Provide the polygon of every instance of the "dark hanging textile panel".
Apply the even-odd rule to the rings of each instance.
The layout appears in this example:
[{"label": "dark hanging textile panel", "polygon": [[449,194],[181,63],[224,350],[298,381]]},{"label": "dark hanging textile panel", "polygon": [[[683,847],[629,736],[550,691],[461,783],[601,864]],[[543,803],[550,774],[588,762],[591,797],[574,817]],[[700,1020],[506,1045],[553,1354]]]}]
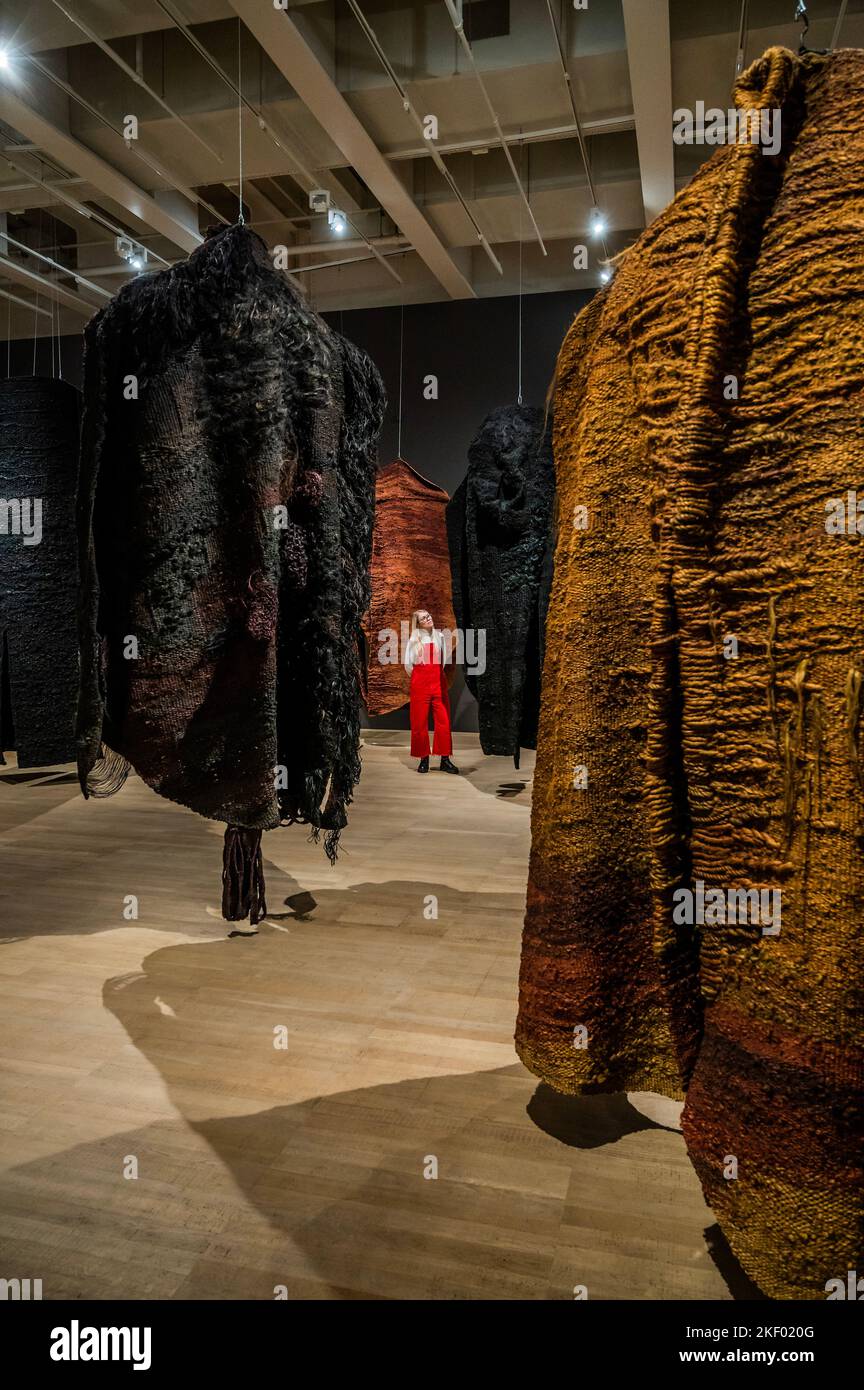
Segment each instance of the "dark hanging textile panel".
[{"label": "dark hanging textile panel", "polygon": [[[467,487],[467,480],[463,479],[455,491],[446,509],[446,523],[451,572],[451,585],[454,613],[457,627],[464,635],[472,626],[469,588],[467,581],[467,540],[465,526]],[[464,680],[471,694],[478,699],[477,679],[466,666],[464,670]]]},{"label": "dark hanging textile panel", "polygon": [[[753,142],[730,143],[715,154],[621,260],[612,283],[577,317],[560,351],[555,388],[555,456],[560,511],[538,742],[517,1038],[519,1056],[536,1075],[562,1092],[652,1091],[683,1099],[682,1132],[708,1202],[736,1258],[763,1292],[776,1299],[821,1299],[860,1264],[864,1215],[864,594],[857,516],[847,515],[848,492],[860,486],[864,401],[864,52],[798,56],[775,47],[739,77],[734,92],[739,111],[782,115],[782,150],[773,156]],[[586,508],[587,528],[564,523]]]},{"label": "dark hanging textile panel", "polygon": [[0,724],[7,734],[12,727],[19,767],[47,766],[75,758],[75,711],[78,683],[78,653],[76,620],[77,568],[75,537],[75,497],[79,451],[79,392],[67,382],[50,378],[11,378],[0,382],[0,664],[5,667],[0,680],[0,703],[7,691],[10,708],[0,709]]},{"label": "dark hanging textile panel", "polygon": [[486,418],[469,449],[467,475],[448,507],[448,538],[458,625],[486,633],[485,672],[468,678],[469,688],[476,695],[481,746],[485,754],[512,756],[518,768],[520,747],[535,748],[540,690],[543,631],[550,579],[554,492],[551,434],[542,409],[516,405],[495,410]]},{"label": "dark hanging textile panel", "polygon": [[120,786],[130,764],[157,793],[226,825],[223,911],[231,920],[265,911],[259,833],[285,822],[306,822],[333,858],[359,773],[360,621],[368,603],[377,437],[385,409],[381,379],[368,357],[326,326],[271,263],[265,245],[247,226],[234,226],[209,237],[184,263],[131,281],[87,327],[79,527],[83,577],[81,601],[82,681],[78,728],[79,774],[86,794],[109,794]]}]

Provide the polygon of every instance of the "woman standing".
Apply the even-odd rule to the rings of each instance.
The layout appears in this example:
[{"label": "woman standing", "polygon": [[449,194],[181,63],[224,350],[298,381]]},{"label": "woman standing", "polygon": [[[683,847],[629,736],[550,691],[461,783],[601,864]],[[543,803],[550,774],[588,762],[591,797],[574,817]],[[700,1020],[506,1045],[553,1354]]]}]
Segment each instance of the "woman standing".
[{"label": "woman standing", "polygon": [[425,774],[429,769],[430,746],[428,727],[430,706],[434,725],[433,753],[441,757],[440,770],[458,775],[459,770],[451,761],[449,755],[452,751],[449,699],[443,668],[451,660],[449,644],[443,633],[434,628],[432,616],[426,610],[415,610],[412,615],[411,632],[406,646],[404,665],[410,676],[411,755],[420,759],[417,771]]}]

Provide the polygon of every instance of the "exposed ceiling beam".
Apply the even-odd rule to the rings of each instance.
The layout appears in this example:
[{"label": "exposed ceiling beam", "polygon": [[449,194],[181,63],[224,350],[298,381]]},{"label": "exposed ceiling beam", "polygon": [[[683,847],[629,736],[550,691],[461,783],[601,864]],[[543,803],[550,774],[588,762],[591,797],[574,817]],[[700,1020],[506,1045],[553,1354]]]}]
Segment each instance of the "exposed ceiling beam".
[{"label": "exposed ceiling beam", "polygon": [[[368,245],[362,238],[337,239],[332,238],[326,241],[319,241],[303,243],[298,243],[291,247],[287,248],[287,255],[292,256],[303,256],[324,251],[358,250]],[[398,235],[392,235],[374,238],[374,244],[379,248],[399,246],[403,250],[411,249],[405,237]]]},{"label": "exposed ceiling beam", "polygon": [[672,99],[669,0],[622,0],[631,90],[635,118],[645,220],[647,226],[675,197],[674,152],[672,137]]},{"label": "exposed ceiling beam", "polygon": [[[51,190],[58,186],[62,187],[83,186],[86,181],[76,176],[67,178],[44,180],[44,187],[47,197],[51,197]],[[32,182],[16,183],[8,183],[2,182],[0,186],[0,196],[22,192],[31,190]],[[27,146],[18,146],[12,145],[4,148],[10,153],[19,152],[29,153]]]},{"label": "exposed ceiling beam", "polygon": [[434,229],[414,202],[393,169],[356,116],[320,61],[301,34],[294,20],[285,12],[258,0],[231,0],[233,8],[318,122],[342,152],[384,209],[409,240],[418,254],[452,298],[474,298],[474,291]]},{"label": "exposed ceiling beam", "polygon": [[[519,146],[578,137],[577,127],[571,123],[515,133],[503,133],[507,144]],[[633,130],[636,126],[633,114],[581,122],[582,133],[587,137]],[[476,136],[472,138],[445,143],[437,142],[437,150],[441,155],[487,150],[495,147],[495,142]],[[431,158],[431,152],[427,144],[423,147],[398,148],[385,151],[385,157],[392,162],[420,158]]]},{"label": "exposed ceiling beam", "polygon": [[414,105],[404,85],[358,0],[345,0],[397,95],[404,112],[420,134],[429,139],[430,153],[436,168],[470,224],[478,243],[499,275],[503,274],[502,266],[473,210],[469,205],[451,171],[437,149],[437,141],[428,129],[423,118]]},{"label": "exposed ceiling beam", "polygon": [[[227,222],[216,209],[178,179],[175,175],[143,148],[139,139],[127,143],[128,151],[142,161],[172,188],[186,198],[192,208],[199,201],[205,209],[222,222]],[[113,132],[121,140],[125,139],[122,129],[118,129],[95,105],[35,56],[31,54],[26,59],[46,79],[63,91],[66,96],[85,110],[97,121]]]},{"label": "exposed ceiling beam", "polygon": [[75,279],[78,285],[84,287],[105,298],[110,298],[110,294],[101,287],[87,279],[78,270],[65,266],[54,258],[47,255],[40,249],[30,247],[14,238],[9,234],[8,230],[4,230],[2,240],[7,247],[10,245],[56,270]]},{"label": "exposed ceiling beam", "polygon": [[[272,122],[265,119],[260,108],[253,104],[231,75],[227,73],[210,51],[192,31],[189,25],[171,0],[155,0],[189,43],[220,78],[235,94],[241,104],[255,115],[260,130],[268,135],[295,168],[293,176],[308,192],[321,186],[321,179],[312,172],[298,155],[296,139],[292,136],[284,136],[278,133]],[[356,213],[359,209],[343,188],[339,179],[326,171],[325,188],[334,184],[340,189],[339,200],[347,218],[355,230],[360,231],[349,215],[348,209]],[[364,241],[379,262],[393,279],[401,284],[401,277],[378,252],[372,243],[364,235]],[[238,66],[241,52],[238,48]]]},{"label": "exposed ceiling beam", "polygon": [[445,0],[445,4],[454,26],[454,30],[471,67],[485,103],[501,148],[504,153],[522,202],[531,223],[538,244],[543,255],[547,254],[545,244],[528,197],[510,150],[495,107],[490,97],[482,74],[477,66],[472,47],[464,29],[461,0]]},{"label": "exposed ceiling beam", "polygon": [[53,281],[11,260],[6,256],[0,255],[0,272],[9,280],[36,291],[89,318],[96,312],[99,306],[58,285]]},{"label": "exposed ceiling beam", "polygon": [[[347,265],[370,262],[375,258],[371,256],[359,256],[316,263],[311,265],[295,267],[295,274],[299,275],[321,270],[341,267]],[[408,248],[401,250],[388,251],[383,254],[387,257],[395,257],[406,254]]]},{"label": "exposed ceiling beam", "polygon": [[174,120],[184,127],[190,135],[222,164],[222,155],[210,144],[144,80],[142,73],[129,66],[112,45],[99,36],[84,20],[60,0],[52,0],[56,8],[92,42],[98,46],[100,50]]},{"label": "exposed ceiling beam", "polygon": [[104,195],[115,201],[134,217],[189,253],[204,240],[200,233],[182,221],[117,169],[65,131],[53,125],[6,86],[0,86],[0,117],[21,134],[36,144],[53,159],[80,176]]},{"label": "exposed ceiling beam", "polygon": [[52,317],[52,312],[45,308],[36,304],[35,301],[29,301],[11,293],[0,287],[0,295],[4,299],[38,315],[48,317]]},{"label": "exposed ceiling beam", "polygon": [[[54,191],[44,206],[55,206],[52,216],[63,221],[73,229],[80,238],[80,223],[76,220],[71,220],[68,214],[64,215],[55,209],[59,206],[68,206],[77,217],[89,224],[102,226],[114,236],[129,236],[129,229],[118,225],[96,208],[85,205],[61,190],[55,181],[49,185],[47,181],[29,174],[23,166],[7,158],[6,162],[21,175],[29,180],[40,193],[48,186]],[[171,263],[149,246],[148,255],[166,266]],[[31,195],[27,198],[27,208],[43,206],[38,197]],[[153,232],[138,234],[141,242],[152,238]],[[3,206],[2,189],[0,186],[0,210]]]}]

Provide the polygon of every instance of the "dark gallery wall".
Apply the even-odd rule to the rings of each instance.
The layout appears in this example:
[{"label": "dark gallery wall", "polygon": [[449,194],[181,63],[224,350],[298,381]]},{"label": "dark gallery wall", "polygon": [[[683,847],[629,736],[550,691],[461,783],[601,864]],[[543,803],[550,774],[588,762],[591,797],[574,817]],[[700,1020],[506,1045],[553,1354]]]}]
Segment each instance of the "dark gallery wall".
[{"label": "dark gallery wall", "polygon": [[80,389],[82,385],[83,333],[79,335],[66,335],[52,341],[49,337],[34,339],[19,339],[7,344],[0,351],[0,375],[53,377],[58,375]]},{"label": "dark gallery wall", "polygon": [[[382,463],[396,457],[399,386],[400,317],[402,321],[403,373],[402,404],[402,454],[417,470],[452,493],[465,474],[468,446],[488,411],[516,402],[519,306],[516,296],[348,311],[324,315],[327,321],[368,352],[379,368],[387,390],[388,407],[379,450]],[[587,290],[524,296],[522,302],[522,347],[523,403],[543,405],[560,345],[574,316],[592,296]],[[0,357],[0,375],[57,375],[58,347],[47,338],[34,340],[16,340]],[[63,336],[59,346],[60,374],[75,386],[82,386],[82,336]],[[433,374],[438,380],[438,400],[423,399],[423,380]]]},{"label": "dark gallery wall", "polygon": [[[379,452],[382,463],[397,457],[401,335],[402,369],[402,456],[422,474],[452,494],[466,473],[468,447],[486,415],[493,409],[517,402],[520,301],[516,296],[356,310],[326,314],[327,321],[368,352],[380,370],[389,400]],[[588,290],[524,296],[522,300],[522,403],[543,406],[560,345],[573,318],[592,296]],[[82,383],[82,338],[62,337],[59,346],[41,338],[35,344],[35,374],[57,375],[58,354],[63,378],[80,387]],[[476,706],[459,673],[451,691],[454,729],[476,730]],[[34,340],[13,342],[0,366],[15,375],[34,374]],[[364,720],[368,727],[408,728],[408,707],[393,714]],[[437,379],[437,399],[424,398],[424,381],[431,376]]]},{"label": "dark gallery wall", "polygon": [[[402,456],[423,475],[452,493],[465,475],[468,446],[488,412],[517,401],[519,300],[515,296],[385,308],[324,315],[328,321],[370,354],[381,372],[388,395],[388,408],[379,451],[382,463],[396,457],[399,383],[400,320],[402,316]],[[561,342],[575,315],[591,298],[590,291],[576,291],[528,296],[522,298],[522,394],[525,405],[543,405]],[[424,378],[437,376],[438,400],[424,400]]]}]

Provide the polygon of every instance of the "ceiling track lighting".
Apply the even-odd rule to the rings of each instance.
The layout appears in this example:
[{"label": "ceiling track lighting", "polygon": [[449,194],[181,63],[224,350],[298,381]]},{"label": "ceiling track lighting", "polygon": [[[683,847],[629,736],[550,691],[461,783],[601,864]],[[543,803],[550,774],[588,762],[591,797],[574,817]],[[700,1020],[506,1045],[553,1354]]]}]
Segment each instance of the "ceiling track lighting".
[{"label": "ceiling track lighting", "polygon": [[[10,234],[7,229],[3,231],[2,242],[14,247],[27,256],[32,257],[60,272],[64,276],[74,278],[76,282],[106,299],[110,299],[111,295],[103,287],[88,279],[76,269],[66,265],[41,251],[18,240]],[[43,283],[50,284],[54,282],[47,278]]]},{"label": "ceiling track lighting", "polygon": [[[400,97],[403,109],[423,136],[433,162],[462,208],[473,228],[478,241],[498,274],[503,276],[503,268],[480,225],[440,154],[434,139],[428,138],[423,120],[411,102],[402,83],[357,0],[347,0],[348,5],[387,75]],[[166,0],[156,0],[161,6]]]},{"label": "ceiling track lighting", "polygon": [[[49,191],[52,200],[56,199],[68,206],[81,217],[95,222],[117,237],[123,235],[115,224],[101,212],[87,206],[63,191],[56,179],[49,180],[34,176],[24,165],[6,156],[5,162],[25,179],[29,186]],[[149,257],[167,267],[172,263],[154,251],[149,251]],[[40,164],[44,167],[46,161],[40,157]],[[30,150],[25,150],[25,154],[31,154]]]},{"label": "ceiling track lighting", "polygon": [[[316,178],[290,146],[293,136],[278,132],[271,121],[265,120],[261,109],[251,102],[234,80],[220,65],[209,50],[192,31],[171,0],[155,0],[156,4],[168,17],[175,27],[208,65],[233,92],[243,106],[254,115],[260,130],[270,138],[296,169],[297,173],[291,175],[301,187],[316,184]],[[402,278],[380,253],[356,222],[346,215],[347,220],[391,278],[401,284]],[[312,188],[313,193],[322,191]]]},{"label": "ceiling track lighting", "polygon": [[501,148],[509,166],[520,197],[532,225],[537,241],[544,256],[548,253],[527,194],[510,150],[508,141],[503,131],[495,108],[490,98],[482,75],[476,63],[472,47],[465,33],[461,11],[462,5],[454,0],[445,0],[445,4],[453,24],[456,35],[467,58],[480,89]]},{"label": "ceiling track lighting", "polygon": [[115,249],[118,255],[127,262],[136,273],[140,273],[146,269],[148,260],[148,254],[147,249],[134,242],[130,237],[118,236],[115,242]]},{"label": "ceiling track lighting", "polygon": [[[595,209],[597,205],[596,190],[591,170],[586,140],[574,97],[573,86],[567,62],[567,56],[551,0],[546,0],[548,15],[552,29],[559,61],[560,69],[571,110],[590,198]],[[597,234],[602,241],[604,254],[608,254],[603,231]]]},{"label": "ceiling track lighting", "polygon": [[224,162],[223,158],[216,148],[210,144],[172,107],[144,79],[142,73],[129,65],[106,40],[101,37],[61,0],[51,0],[57,9],[93,43],[152,100],[173,119],[183,126],[186,130],[209,154],[217,159],[220,164]]}]

